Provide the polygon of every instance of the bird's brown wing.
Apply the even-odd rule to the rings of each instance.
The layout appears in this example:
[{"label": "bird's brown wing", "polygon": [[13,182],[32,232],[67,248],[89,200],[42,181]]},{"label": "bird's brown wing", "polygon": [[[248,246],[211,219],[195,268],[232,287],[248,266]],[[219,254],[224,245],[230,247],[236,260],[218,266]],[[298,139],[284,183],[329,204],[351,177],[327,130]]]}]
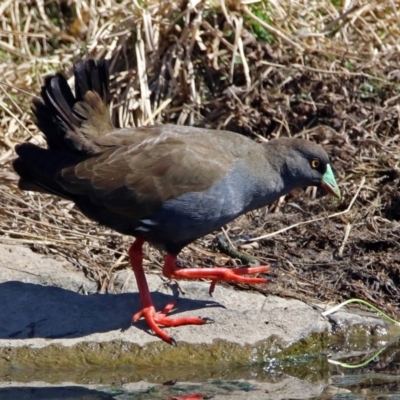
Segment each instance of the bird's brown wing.
[{"label": "bird's brown wing", "polygon": [[185,193],[204,191],[227,174],[236,156],[226,151],[225,144],[226,139],[209,135],[203,133],[191,135],[163,135],[145,140],[139,145],[123,146],[111,149],[90,158],[74,166],[63,169],[59,178],[59,183],[69,192],[79,196],[86,196],[96,203],[102,205],[112,212],[135,219],[140,219],[151,215],[166,201],[176,198]]}]

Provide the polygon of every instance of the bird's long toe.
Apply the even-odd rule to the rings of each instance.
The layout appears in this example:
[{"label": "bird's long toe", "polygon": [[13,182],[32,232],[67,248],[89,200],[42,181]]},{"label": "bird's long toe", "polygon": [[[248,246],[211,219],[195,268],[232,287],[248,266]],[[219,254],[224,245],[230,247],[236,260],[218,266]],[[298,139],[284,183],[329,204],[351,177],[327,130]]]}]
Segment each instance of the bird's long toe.
[{"label": "bird's long toe", "polygon": [[253,277],[243,276],[244,275],[250,275],[259,273],[263,273],[268,271],[272,268],[269,266],[260,266],[256,267],[244,267],[231,269],[229,268],[215,268],[215,273],[219,277],[213,278],[209,289],[209,293],[211,296],[215,289],[216,283],[219,281],[226,281],[242,283],[255,284],[260,284],[269,282],[264,278]]},{"label": "bird's long toe", "polygon": [[201,325],[215,322],[209,318],[193,317],[189,317],[171,318],[167,316],[168,314],[174,307],[175,302],[169,302],[161,312],[157,312],[153,306],[144,308],[134,315],[132,319],[133,322],[138,321],[142,316],[154,334],[169,344],[176,345],[175,340],[160,327],[175,327],[185,325]]}]

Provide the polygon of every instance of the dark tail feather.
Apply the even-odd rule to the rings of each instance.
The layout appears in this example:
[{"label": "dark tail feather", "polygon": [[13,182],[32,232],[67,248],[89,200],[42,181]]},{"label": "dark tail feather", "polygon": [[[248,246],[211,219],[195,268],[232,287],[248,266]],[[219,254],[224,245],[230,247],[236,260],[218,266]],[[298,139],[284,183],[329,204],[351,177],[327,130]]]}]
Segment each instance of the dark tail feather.
[{"label": "dark tail feather", "polygon": [[71,198],[67,191],[56,181],[61,169],[82,161],[85,157],[69,153],[64,153],[54,150],[44,149],[30,143],[25,143],[15,147],[16,152],[19,157],[13,162],[13,167],[20,177],[19,184],[20,189],[24,190],[41,192],[54,194],[69,199]]},{"label": "dark tail feather", "polygon": [[80,123],[73,114],[73,106],[77,102],[66,80],[60,73],[53,76],[50,76],[45,79],[45,83],[41,90],[41,96],[43,100],[37,98],[33,99],[33,111],[35,115],[37,126],[44,133],[49,149],[61,151],[78,152],[73,138],[65,137],[69,131],[74,131],[75,127],[79,127]]},{"label": "dark tail feather", "polygon": [[32,110],[36,117],[36,122],[40,130],[44,133],[49,149],[88,155],[94,153],[99,150],[95,148],[92,138],[86,136],[81,130],[82,124],[87,123],[90,125],[91,121],[87,121],[89,116],[82,112],[78,112],[75,108],[76,103],[81,102],[85,103],[85,95],[89,90],[97,94],[107,107],[110,103],[109,81],[108,60],[98,60],[88,59],[77,64],[74,71],[75,79],[75,97],[72,92],[65,77],[60,73],[47,77],[41,91],[41,95],[42,99],[34,99]]},{"label": "dark tail feather", "polygon": [[98,94],[105,104],[110,105],[111,99],[109,88],[109,72],[107,60],[98,60],[88,59],[87,61],[76,64],[74,72],[75,80],[75,90],[77,101],[83,101],[85,95],[88,91],[92,91]]}]

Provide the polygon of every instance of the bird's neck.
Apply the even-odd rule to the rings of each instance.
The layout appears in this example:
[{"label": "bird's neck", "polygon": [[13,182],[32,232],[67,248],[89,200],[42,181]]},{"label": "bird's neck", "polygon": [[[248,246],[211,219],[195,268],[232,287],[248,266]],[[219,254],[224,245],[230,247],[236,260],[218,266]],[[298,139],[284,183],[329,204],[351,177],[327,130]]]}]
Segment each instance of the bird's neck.
[{"label": "bird's neck", "polygon": [[258,159],[259,164],[256,170],[256,173],[249,173],[248,178],[244,180],[246,187],[247,201],[246,212],[265,206],[272,203],[298,186],[295,178],[293,179],[292,175],[284,162],[280,162],[278,166],[266,161]]}]

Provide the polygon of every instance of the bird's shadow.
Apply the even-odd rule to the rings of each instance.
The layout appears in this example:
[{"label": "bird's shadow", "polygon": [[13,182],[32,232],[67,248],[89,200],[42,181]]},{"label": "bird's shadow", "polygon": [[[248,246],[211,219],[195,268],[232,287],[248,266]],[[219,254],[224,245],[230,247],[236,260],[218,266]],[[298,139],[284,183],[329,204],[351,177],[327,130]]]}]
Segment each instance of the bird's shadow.
[{"label": "bird's shadow", "polygon": [[[77,338],[96,333],[102,333],[117,330],[127,330],[131,325],[132,315],[140,309],[139,293],[109,294],[98,294],[84,295],[62,288],[15,281],[9,281],[0,284],[0,339],[55,338]],[[203,309],[207,307],[222,307],[218,302],[181,298],[153,291],[152,298],[156,309],[160,310],[169,302],[177,300],[176,309],[170,315],[179,314],[184,311]],[[132,326],[137,329],[148,330],[147,326],[142,320]]]},{"label": "bird's shadow", "polygon": [[[110,394],[103,391],[78,386],[44,387],[27,386],[23,387],[16,387],[0,388],[0,398],[3,400],[28,399],[47,400],[51,399],[55,400],[68,399],[81,399],[112,400],[116,398],[114,393]],[[115,394],[119,394],[117,390]]]}]

